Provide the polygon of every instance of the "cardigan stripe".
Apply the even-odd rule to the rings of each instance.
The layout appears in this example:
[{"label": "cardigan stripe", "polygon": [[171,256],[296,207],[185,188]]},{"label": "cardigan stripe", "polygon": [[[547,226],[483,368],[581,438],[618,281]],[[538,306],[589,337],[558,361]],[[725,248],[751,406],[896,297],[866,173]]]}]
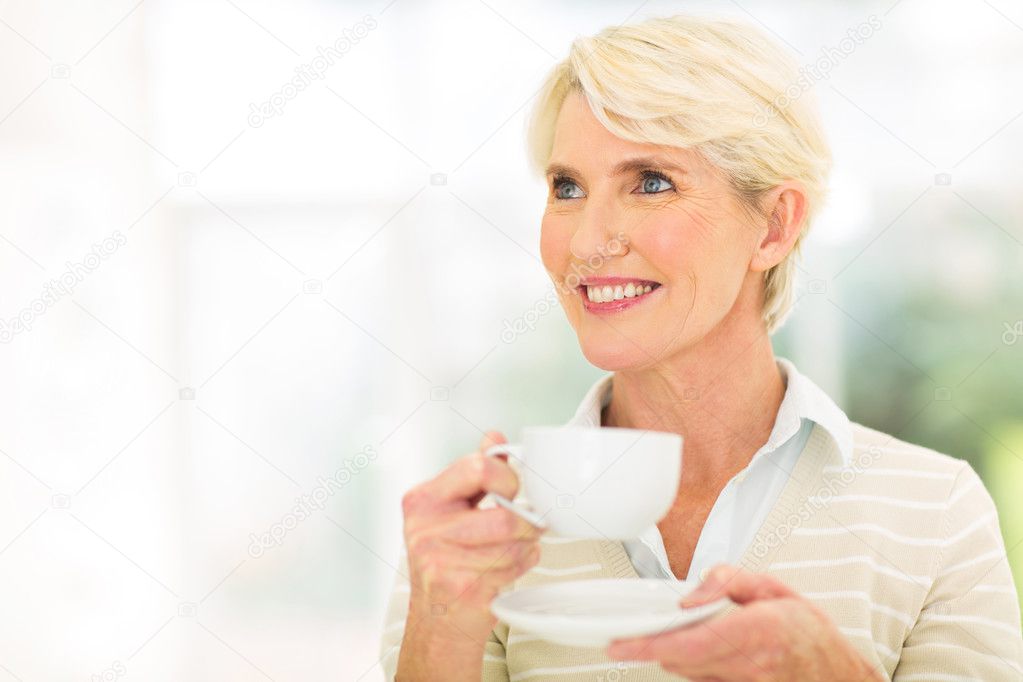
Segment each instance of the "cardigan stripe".
[{"label": "cardigan stripe", "polygon": [[[826,430],[815,425],[790,478],[738,564],[749,570],[774,575],[824,611],[858,651],[890,679],[900,682],[954,680],[1019,680],[1023,674],[1023,648],[1018,597],[1007,560],[996,509],[983,483],[968,463],[851,422],[854,442],[852,464],[844,467],[836,443]],[[498,621],[487,643],[482,680],[504,682],[562,680],[626,679],[630,682],[680,679],[647,662],[625,669],[598,649],[557,645]],[[506,589],[595,577],[633,579],[638,577],[621,542],[543,537],[539,564]],[[381,653],[400,644],[409,595],[407,580],[398,574],[382,634]],[[388,655],[381,662],[387,679],[393,679],[398,656]],[[723,618],[741,607],[732,604],[717,618]]]}]

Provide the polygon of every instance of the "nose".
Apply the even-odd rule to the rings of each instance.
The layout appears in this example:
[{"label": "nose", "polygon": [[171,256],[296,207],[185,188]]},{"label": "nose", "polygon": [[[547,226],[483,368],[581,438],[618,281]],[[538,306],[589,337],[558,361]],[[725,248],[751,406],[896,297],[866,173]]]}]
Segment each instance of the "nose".
[{"label": "nose", "polygon": [[623,255],[628,249],[617,227],[619,223],[617,212],[611,201],[595,200],[592,195],[587,200],[579,216],[579,221],[570,243],[570,251],[575,258],[581,261],[587,261],[595,255],[605,258],[614,255]]}]

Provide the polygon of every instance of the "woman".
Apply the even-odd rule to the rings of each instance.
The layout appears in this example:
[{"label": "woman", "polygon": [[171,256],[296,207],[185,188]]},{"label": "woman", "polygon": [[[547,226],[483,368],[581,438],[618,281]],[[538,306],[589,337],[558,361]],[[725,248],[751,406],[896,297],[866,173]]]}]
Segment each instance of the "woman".
[{"label": "woman", "polygon": [[[969,464],[850,422],[832,400],[784,358],[774,358],[770,337],[792,307],[793,276],[801,243],[824,198],[830,156],[809,92],[792,93],[801,76],[793,60],[760,31],[738,22],[678,16],[613,28],[575,42],[540,92],[529,131],[533,160],[548,180],[549,194],[541,229],[541,255],[587,360],[609,372],[594,385],[569,423],[660,430],[684,435],[685,459],[676,501],[665,518],[635,541],[552,541],[503,508],[477,506],[487,492],[515,495],[518,479],[506,462],[479,453],[505,436],[490,431],[479,448],[403,497],[406,552],[385,625],[381,658],[386,675],[401,680],[689,679],[724,680],[1017,680],[1023,676],[1018,602],[991,498]],[[557,580],[639,576],[703,580],[693,604],[727,595],[736,605],[708,622],[595,650],[554,645],[495,621],[488,608],[498,591]]]}]

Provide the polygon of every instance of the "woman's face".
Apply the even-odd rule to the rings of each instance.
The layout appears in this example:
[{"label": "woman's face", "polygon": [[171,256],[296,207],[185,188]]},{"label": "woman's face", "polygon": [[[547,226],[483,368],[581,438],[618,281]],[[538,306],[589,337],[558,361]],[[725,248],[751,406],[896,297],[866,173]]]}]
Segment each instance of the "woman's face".
[{"label": "woman's face", "polygon": [[541,230],[541,256],[587,360],[608,371],[655,365],[699,343],[724,320],[756,322],[761,311],[739,292],[757,297],[763,273],[751,271],[751,260],[764,234],[751,224],[722,173],[696,154],[683,148],[630,142],[611,134],[593,115],[582,95],[574,92],[567,97],[558,118],[547,178],[549,194]]}]

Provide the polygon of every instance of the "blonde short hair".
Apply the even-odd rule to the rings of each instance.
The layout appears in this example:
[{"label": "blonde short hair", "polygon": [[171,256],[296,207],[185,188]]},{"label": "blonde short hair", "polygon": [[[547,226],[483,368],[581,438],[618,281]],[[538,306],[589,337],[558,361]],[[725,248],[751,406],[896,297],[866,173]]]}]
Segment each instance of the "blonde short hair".
[{"label": "blonde short hair", "polygon": [[794,247],[784,260],[765,272],[765,297],[762,314],[770,334],[779,327],[792,308],[795,271],[802,241],[825,198],[831,156],[807,80],[793,57],[759,29],[738,19],[677,15],[606,28],[594,36],[575,39],[566,58],[553,67],[540,90],[528,123],[527,142],[531,165],[543,176],[551,153],[558,114],[567,94],[576,90],[585,96],[595,116],[613,133],[626,140],[694,149],[725,173],[744,208],[762,215],[761,197],[786,179],[799,181],[807,198],[806,215]]}]

